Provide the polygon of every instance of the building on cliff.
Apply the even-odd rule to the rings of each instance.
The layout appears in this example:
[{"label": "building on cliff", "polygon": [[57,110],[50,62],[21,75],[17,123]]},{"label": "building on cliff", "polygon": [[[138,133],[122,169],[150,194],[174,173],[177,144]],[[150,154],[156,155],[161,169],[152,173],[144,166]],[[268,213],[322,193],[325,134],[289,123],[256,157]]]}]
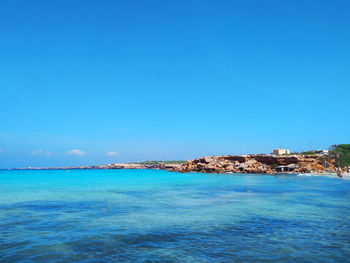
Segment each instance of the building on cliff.
[{"label": "building on cliff", "polygon": [[277,155],[290,154],[290,150],[288,149],[274,149],[273,152],[273,154]]}]

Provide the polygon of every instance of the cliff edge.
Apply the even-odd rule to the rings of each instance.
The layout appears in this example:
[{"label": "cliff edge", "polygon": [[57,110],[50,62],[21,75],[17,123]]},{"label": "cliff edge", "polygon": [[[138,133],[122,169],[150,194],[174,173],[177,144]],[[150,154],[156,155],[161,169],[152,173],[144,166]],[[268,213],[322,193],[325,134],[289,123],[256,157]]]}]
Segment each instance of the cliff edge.
[{"label": "cliff edge", "polygon": [[267,174],[288,173],[312,173],[335,172],[336,169],[332,161],[327,161],[321,154],[309,155],[295,154],[297,155],[271,155],[257,154],[255,155],[236,155],[214,156],[204,157],[188,161],[188,162],[169,169],[170,171],[185,172],[219,173],[263,173]]}]

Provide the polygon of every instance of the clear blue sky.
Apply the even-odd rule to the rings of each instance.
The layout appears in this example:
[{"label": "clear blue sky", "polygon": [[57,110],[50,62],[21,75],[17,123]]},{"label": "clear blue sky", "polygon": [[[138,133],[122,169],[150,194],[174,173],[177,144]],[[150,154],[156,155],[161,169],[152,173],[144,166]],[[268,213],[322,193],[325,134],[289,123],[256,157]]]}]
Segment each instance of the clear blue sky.
[{"label": "clear blue sky", "polygon": [[0,168],[14,167],[98,164],[153,159],[188,159],[206,155],[260,153],[270,153],[276,146],[297,151],[308,149],[310,141],[313,148],[326,148],[333,144],[350,143],[350,1],[102,1],[24,1],[9,0],[0,2]]}]

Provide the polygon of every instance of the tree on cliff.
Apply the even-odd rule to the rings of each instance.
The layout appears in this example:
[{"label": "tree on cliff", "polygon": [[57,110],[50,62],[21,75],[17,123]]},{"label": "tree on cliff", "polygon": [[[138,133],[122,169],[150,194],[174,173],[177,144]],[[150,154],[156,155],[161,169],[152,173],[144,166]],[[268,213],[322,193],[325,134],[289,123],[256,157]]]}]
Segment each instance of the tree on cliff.
[{"label": "tree on cliff", "polygon": [[338,167],[342,168],[350,166],[350,144],[340,144],[338,145],[332,145],[329,149],[329,157],[335,160],[335,164],[337,168]]}]

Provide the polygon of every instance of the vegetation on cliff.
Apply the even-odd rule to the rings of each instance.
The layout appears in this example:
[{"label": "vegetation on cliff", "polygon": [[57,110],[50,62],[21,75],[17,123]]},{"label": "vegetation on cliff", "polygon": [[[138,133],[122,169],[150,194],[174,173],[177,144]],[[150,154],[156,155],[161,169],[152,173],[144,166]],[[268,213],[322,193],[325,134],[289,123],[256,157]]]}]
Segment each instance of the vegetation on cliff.
[{"label": "vegetation on cliff", "polygon": [[[310,151],[304,151],[299,154],[306,155],[314,155],[319,153],[319,151],[312,150]],[[298,154],[300,153],[296,153],[294,154]]]},{"label": "vegetation on cliff", "polygon": [[341,168],[348,167],[350,166],[350,144],[341,144],[337,145],[334,145],[330,147],[329,158],[331,158],[335,159],[335,164],[336,166]]}]

